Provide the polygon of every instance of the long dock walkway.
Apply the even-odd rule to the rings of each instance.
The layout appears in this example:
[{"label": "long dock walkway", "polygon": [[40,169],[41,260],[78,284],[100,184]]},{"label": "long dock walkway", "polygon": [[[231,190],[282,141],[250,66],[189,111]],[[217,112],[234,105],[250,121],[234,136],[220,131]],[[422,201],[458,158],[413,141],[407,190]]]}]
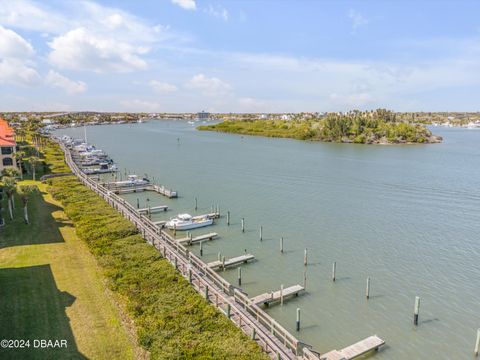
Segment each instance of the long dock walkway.
[{"label": "long dock walkway", "polygon": [[[319,354],[311,349],[311,346],[300,341],[257,305],[245,294],[227,281],[180,243],[145,216],[141,214],[127,201],[87,176],[79,168],[72,159],[70,151],[63,143],[58,142],[65,154],[65,160],[72,171],[82,183],[100,196],[109,204],[137,227],[138,231],[146,241],[157,249],[191,284],[196,291],[203,296],[240,328],[245,334],[255,340],[270,358],[286,360],[320,360]],[[357,347],[359,353],[362,346],[358,343],[342,350],[346,352],[350,348]],[[321,358],[327,360],[333,360],[333,358]]]},{"label": "long dock walkway", "polygon": [[301,292],[305,290],[303,286],[297,284],[284,289],[272,292],[268,292],[263,294],[258,295],[251,299],[254,304],[259,305],[269,305],[272,303],[281,301],[282,296],[285,300],[285,298],[293,296],[297,296]]},{"label": "long dock walkway", "polygon": [[377,336],[375,335],[367,338],[356,343],[341,350],[334,350],[320,356],[320,360],[347,360],[354,359],[371,351],[376,350],[386,342]]}]

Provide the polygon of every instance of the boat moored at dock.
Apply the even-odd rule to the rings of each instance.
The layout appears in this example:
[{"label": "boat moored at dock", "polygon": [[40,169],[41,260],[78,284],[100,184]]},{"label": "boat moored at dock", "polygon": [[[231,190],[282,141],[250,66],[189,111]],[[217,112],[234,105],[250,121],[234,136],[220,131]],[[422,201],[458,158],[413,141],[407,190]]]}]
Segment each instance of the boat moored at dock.
[{"label": "boat moored at dock", "polygon": [[194,229],[212,225],[214,220],[205,215],[196,216],[192,216],[189,214],[179,214],[176,218],[172,219],[166,223],[166,227],[173,230],[177,230],[181,231]]}]

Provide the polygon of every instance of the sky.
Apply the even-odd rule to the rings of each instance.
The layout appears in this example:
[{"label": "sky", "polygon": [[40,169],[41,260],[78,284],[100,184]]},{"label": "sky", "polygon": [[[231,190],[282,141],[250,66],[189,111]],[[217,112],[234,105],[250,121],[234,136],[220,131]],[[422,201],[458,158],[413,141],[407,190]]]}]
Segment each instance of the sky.
[{"label": "sky", "polygon": [[312,112],[359,110],[386,108],[397,111],[480,111],[480,1],[414,0],[143,0],[64,1],[0,0],[0,111],[69,111],[170,112]]}]

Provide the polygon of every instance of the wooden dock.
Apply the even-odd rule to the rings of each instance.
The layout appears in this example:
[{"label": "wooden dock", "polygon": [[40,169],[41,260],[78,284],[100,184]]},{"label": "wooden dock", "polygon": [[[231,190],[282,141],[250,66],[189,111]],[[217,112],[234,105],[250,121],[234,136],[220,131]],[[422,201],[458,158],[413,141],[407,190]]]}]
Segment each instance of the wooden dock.
[{"label": "wooden dock", "polygon": [[218,234],[214,232],[206,234],[205,234],[194,237],[186,237],[178,239],[175,240],[181,244],[185,244],[189,245],[205,240],[212,240],[217,237],[218,237]]},{"label": "wooden dock", "polygon": [[165,226],[167,221],[155,221],[157,222],[153,222],[153,224],[162,228]]},{"label": "wooden dock", "polygon": [[320,360],[348,360],[356,358],[369,352],[373,350],[378,350],[379,347],[385,344],[385,341],[378,337],[379,336],[374,335],[345,348],[341,350],[334,350],[320,356]]},{"label": "wooden dock", "polygon": [[284,300],[286,297],[297,296],[301,292],[305,290],[303,286],[297,284],[289,287],[282,290],[274,291],[258,295],[251,299],[252,302],[257,305],[269,305],[272,303],[280,301],[283,295]]},{"label": "wooden dock", "polygon": [[168,206],[162,205],[160,206],[155,206],[151,207],[143,208],[136,210],[141,214],[151,214],[157,212],[163,211],[167,211],[168,210]]},{"label": "wooden dock", "polygon": [[151,184],[147,185],[143,185],[127,187],[119,187],[114,185],[114,183],[105,183],[104,185],[111,191],[116,194],[124,194],[140,192],[147,191],[153,191],[169,198],[177,198],[178,196],[177,192],[170,189],[168,189],[163,186]]},{"label": "wooden dock", "polygon": [[228,267],[239,265],[255,259],[255,256],[251,254],[245,254],[240,256],[228,259],[225,259],[225,264],[221,261],[214,261],[207,264],[207,265],[210,269],[217,270],[222,269]]}]

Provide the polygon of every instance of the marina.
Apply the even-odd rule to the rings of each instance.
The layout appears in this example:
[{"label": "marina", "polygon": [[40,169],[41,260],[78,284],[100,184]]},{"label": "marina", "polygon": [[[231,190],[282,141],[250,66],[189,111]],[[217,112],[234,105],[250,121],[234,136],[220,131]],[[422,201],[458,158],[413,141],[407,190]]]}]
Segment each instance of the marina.
[{"label": "marina", "polygon": [[[399,148],[394,146],[379,148],[302,143],[286,140],[255,138],[203,133],[199,135],[183,128],[181,123],[151,123],[137,128],[145,145],[162,137],[162,144],[157,150],[165,155],[153,162],[140,156],[125,155],[117,160],[122,167],[136,166],[136,173],[148,172],[163,182],[170,183],[182,190],[182,196],[174,203],[167,199],[165,204],[175,211],[185,211],[193,215],[208,214],[212,204],[220,203],[228,220],[220,218],[215,224],[215,232],[222,234],[222,240],[203,244],[203,258],[205,262],[215,261],[219,251],[229,259],[248,249],[258,260],[242,268],[242,291],[251,294],[261,294],[273,284],[301,284],[306,270],[308,296],[264,309],[291,332],[295,332],[295,306],[301,306],[303,317],[299,337],[322,353],[376,333],[390,345],[374,355],[379,359],[400,359],[416,356],[421,341],[437,359],[471,358],[477,326],[471,317],[477,292],[460,280],[477,270],[470,268],[479,249],[469,240],[475,238],[473,224],[478,220],[475,212],[459,210],[461,201],[473,210],[478,193],[465,190],[473,188],[457,180],[453,188],[442,186],[452,180],[434,165],[436,158],[445,157],[443,147],[453,148],[461,141],[454,138],[462,136],[463,143],[474,136],[448,129],[452,143],[446,142],[440,146]],[[462,311],[453,317],[445,301],[460,290],[467,293]],[[418,180],[418,184],[404,184],[396,168],[389,164],[396,155],[414,175],[411,181]],[[460,264],[454,247],[461,246],[458,241],[458,233],[474,249]],[[98,125],[91,137],[111,154],[116,154],[118,147],[102,139],[102,127]],[[422,296],[422,313],[418,322],[418,331],[412,331],[413,303],[416,295]],[[454,279],[446,276],[433,257],[419,255],[432,253],[449,261],[449,270],[459,275]],[[210,153],[222,154],[201,166],[187,159],[193,152],[206,157]],[[294,164],[292,170],[302,175],[290,175],[276,159],[279,146],[286,163]],[[422,183],[420,176],[434,170],[439,183],[429,186]],[[137,197],[144,204],[148,193],[122,194],[134,207]],[[237,271],[227,271],[218,273],[230,283],[237,283]],[[151,222],[169,221],[161,212],[152,217]],[[448,333],[448,341],[458,345],[445,347],[439,338]],[[171,168],[176,170],[163,177],[155,168]],[[280,219],[290,219],[295,213],[295,226],[286,226]],[[371,278],[368,302],[365,297],[365,280]],[[421,217],[410,217],[412,207],[422,213]],[[304,248],[308,248],[308,265],[303,265]],[[235,166],[224,165],[240,153]],[[432,213],[426,205],[432,203],[440,210]],[[336,262],[336,281],[332,281],[332,265]],[[246,161],[259,154],[256,165]],[[176,167],[175,160],[180,160],[189,165]],[[190,179],[190,172],[206,175]],[[457,162],[459,169],[467,169],[467,164]],[[233,177],[239,179],[231,186],[227,185]],[[121,140],[123,128],[115,134]],[[261,225],[263,229],[262,240],[258,236]],[[192,230],[192,237],[202,234]],[[456,326],[458,319],[466,326]],[[199,247],[190,250],[198,255]],[[454,334],[450,332],[451,327],[459,330]],[[182,138],[181,144],[177,145],[177,136]],[[281,238],[283,251],[278,251]],[[421,271],[428,264],[429,272]],[[221,162],[222,172],[216,170]],[[368,203],[368,212],[363,206]]]}]

